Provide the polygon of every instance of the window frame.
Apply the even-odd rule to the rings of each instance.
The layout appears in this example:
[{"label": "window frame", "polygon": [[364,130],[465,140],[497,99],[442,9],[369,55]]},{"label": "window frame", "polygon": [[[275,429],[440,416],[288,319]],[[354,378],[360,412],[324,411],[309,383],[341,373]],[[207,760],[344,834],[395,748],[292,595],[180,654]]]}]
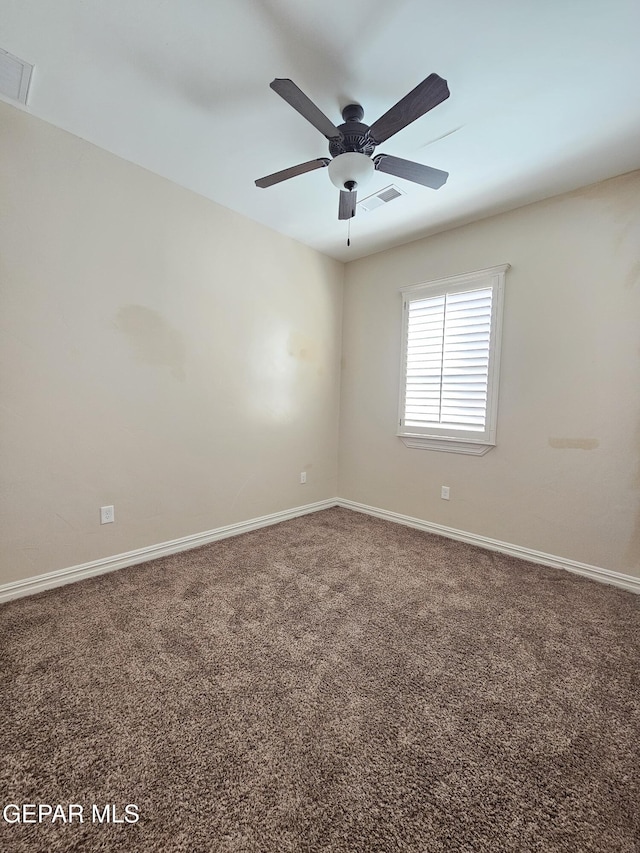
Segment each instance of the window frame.
[{"label": "window frame", "polygon": [[[397,419],[398,429],[396,434],[407,447],[475,455],[484,455],[496,445],[501,347],[502,339],[505,275],[510,265],[504,264],[488,268],[403,287],[399,291],[402,298],[402,327],[398,415]],[[491,287],[492,293],[489,358],[487,372],[487,401],[485,427],[484,431],[455,429],[447,427],[403,427],[407,372],[409,302],[415,300]]]}]

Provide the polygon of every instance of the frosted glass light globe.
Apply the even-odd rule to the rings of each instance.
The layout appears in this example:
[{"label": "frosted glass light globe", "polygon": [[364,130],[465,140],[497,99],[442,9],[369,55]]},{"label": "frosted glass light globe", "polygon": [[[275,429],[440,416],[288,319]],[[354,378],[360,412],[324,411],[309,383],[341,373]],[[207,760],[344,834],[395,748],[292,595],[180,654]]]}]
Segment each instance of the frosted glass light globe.
[{"label": "frosted glass light globe", "polygon": [[371,177],[374,171],[374,165],[372,160],[367,155],[355,152],[347,152],[339,155],[330,161],[328,169],[330,179],[335,186],[342,190],[347,189],[346,184],[353,180],[358,188],[365,184]]}]

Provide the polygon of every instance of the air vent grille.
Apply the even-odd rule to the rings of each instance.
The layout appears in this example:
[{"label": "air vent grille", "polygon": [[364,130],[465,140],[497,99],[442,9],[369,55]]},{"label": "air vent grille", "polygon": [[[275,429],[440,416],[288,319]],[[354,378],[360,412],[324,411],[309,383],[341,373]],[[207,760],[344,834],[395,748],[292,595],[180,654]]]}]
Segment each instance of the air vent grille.
[{"label": "air vent grille", "polygon": [[26,104],[33,66],[1,49],[0,50],[0,95],[4,96],[21,103]]},{"label": "air vent grille", "polygon": [[405,192],[395,185],[390,185],[365,198],[358,202],[357,207],[364,212],[369,212],[406,194]]},{"label": "air vent grille", "polygon": [[378,193],[378,198],[385,203],[390,201],[400,196],[402,194],[394,187],[392,186]]}]

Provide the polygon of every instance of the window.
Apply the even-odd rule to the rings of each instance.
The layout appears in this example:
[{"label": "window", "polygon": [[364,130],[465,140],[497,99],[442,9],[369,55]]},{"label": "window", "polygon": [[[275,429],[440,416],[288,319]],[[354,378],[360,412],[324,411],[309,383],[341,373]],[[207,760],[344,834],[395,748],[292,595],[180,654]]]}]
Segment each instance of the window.
[{"label": "window", "polygon": [[408,447],[481,455],[489,451],[496,443],[499,366],[504,280],[508,264],[475,272],[402,288],[403,305],[402,363],[400,389],[399,435]]}]

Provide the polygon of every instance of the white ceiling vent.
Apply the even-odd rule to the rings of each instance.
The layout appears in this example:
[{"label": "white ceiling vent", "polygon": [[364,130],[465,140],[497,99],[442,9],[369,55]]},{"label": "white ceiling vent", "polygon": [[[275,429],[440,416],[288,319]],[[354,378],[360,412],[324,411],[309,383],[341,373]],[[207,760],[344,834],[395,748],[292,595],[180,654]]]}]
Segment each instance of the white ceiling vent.
[{"label": "white ceiling vent", "polygon": [[390,185],[381,190],[363,199],[357,203],[357,207],[364,212],[368,212],[394,200],[401,196],[407,194],[395,185]]},{"label": "white ceiling vent", "polygon": [[22,103],[26,104],[33,66],[1,49],[0,50],[0,95],[4,96]]}]

